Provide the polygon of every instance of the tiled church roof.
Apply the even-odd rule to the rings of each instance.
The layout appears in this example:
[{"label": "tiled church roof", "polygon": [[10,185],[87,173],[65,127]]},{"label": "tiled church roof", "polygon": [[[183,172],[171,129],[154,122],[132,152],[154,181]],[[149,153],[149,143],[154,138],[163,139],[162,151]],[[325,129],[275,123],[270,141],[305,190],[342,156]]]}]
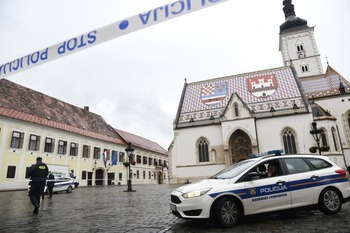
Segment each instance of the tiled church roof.
[{"label": "tiled church roof", "polygon": [[74,133],[93,138],[114,143],[122,144],[126,144],[115,131],[111,126],[106,123],[102,117],[89,111],[87,107],[83,109],[72,105],[51,97],[22,86],[5,79],[0,79],[0,115],[11,118],[29,122],[54,128]]},{"label": "tiled church roof", "polygon": [[228,104],[232,94],[235,93],[240,97],[244,104],[248,107],[250,111],[256,115],[269,113],[272,107],[275,112],[290,110],[296,107],[301,111],[305,111],[305,104],[292,71],[290,67],[282,67],[259,71],[224,77],[187,84],[185,86],[176,121],[178,123],[187,122],[191,120],[203,120],[208,119],[213,116],[217,118],[221,116]]},{"label": "tiled church roof", "polygon": [[328,66],[325,74],[321,75],[304,78],[300,79],[301,84],[305,92],[308,99],[327,97],[341,94],[340,88],[342,84],[346,93],[350,93],[350,82],[348,81],[337,72],[332,67]]},{"label": "tiled church roof", "polygon": [[118,134],[127,142],[130,142],[133,147],[136,147],[151,151],[157,152],[164,155],[167,155],[167,151],[158,144],[154,142],[139,136],[129,133],[119,129],[115,129]]}]

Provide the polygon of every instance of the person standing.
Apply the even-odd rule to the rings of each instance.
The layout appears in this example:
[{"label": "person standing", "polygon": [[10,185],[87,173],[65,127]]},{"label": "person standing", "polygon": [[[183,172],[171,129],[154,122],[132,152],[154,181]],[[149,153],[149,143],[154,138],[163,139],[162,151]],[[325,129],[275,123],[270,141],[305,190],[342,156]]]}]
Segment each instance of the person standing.
[{"label": "person standing", "polygon": [[51,171],[48,177],[47,184],[47,185],[49,193],[49,198],[52,198],[53,189],[55,181],[55,178],[53,174],[52,173]]},{"label": "person standing", "polygon": [[31,182],[31,186],[29,192],[29,197],[31,202],[34,207],[33,213],[36,214],[39,212],[40,202],[40,198],[44,190],[46,183],[46,179],[48,175],[48,166],[44,163],[42,162],[42,158],[37,156],[36,163],[37,164],[33,164],[28,170],[28,175],[30,178]]}]

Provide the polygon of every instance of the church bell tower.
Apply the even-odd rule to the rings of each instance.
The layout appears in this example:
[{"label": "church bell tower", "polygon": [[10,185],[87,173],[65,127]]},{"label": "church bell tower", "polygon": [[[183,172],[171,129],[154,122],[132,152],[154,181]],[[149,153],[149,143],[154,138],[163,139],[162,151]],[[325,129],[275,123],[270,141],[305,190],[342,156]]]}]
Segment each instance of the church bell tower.
[{"label": "church bell tower", "polygon": [[307,25],[307,21],[303,19],[296,16],[294,9],[294,5],[292,4],[292,0],[284,0],[283,3],[284,6],[283,9],[285,16],[285,22],[280,25],[279,51],[281,51],[283,60],[285,66],[293,66],[299,78],[316,75],[324,74],[322,64],[316,42],[314,36],[314,27],[310,27]]}]

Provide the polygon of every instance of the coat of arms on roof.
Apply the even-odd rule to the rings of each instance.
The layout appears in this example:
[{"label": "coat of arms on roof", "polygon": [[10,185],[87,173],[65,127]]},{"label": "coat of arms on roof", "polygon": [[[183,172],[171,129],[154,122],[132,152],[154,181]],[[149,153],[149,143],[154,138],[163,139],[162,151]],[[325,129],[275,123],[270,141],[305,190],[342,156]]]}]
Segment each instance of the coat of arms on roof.
[{"label": "coat of arms on roof", "polygon": [[212,84],[204,86],[201,89],[201,99],[204,104],[209,105],[215,105],[219,103],[225,99],[227,92],[227,84],[226,82],[222,82],[220,83]]},{"label": "coat of arms on roof", "polygon": [[275,75],[271,74],[273,75],[268,75],[264,76],[249,78],[247,81],[248,89],[250,93],[257,97],[268,97],[274,94],[277,89],[278,86]]}]

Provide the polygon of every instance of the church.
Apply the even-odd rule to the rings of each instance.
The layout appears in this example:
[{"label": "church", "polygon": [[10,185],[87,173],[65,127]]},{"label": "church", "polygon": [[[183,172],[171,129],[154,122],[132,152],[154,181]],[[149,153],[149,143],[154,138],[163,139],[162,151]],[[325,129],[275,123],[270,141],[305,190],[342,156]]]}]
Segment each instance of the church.
[{"label": "church", "polygon": [[284,66],[211,79],[190,83],[185,82],[177,112],[173,125],[174,137],[169,149],[170,173],[170,183],[182,183],[191,182],[208,177],[233,164],[249,158],[251,154],[260,153],[272,150],[283,150],[283,154],[311,154],[327,156],[344,168],[350,166],[350,82],[328,64],[324,72],[314,33],[314,27],[307,26],[307,20],[297,17],[291,0],[283,0],[283,9],[285,20],[280,26],[279,39],[279,49],[281,53]]}]

